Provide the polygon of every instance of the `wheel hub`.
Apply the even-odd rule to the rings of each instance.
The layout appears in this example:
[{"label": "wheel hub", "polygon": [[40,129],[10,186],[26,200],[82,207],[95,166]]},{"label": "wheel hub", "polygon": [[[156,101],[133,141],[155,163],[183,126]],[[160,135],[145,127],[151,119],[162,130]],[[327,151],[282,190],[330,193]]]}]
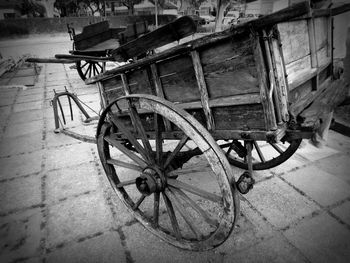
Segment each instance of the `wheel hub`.
[{"label": "wheel hub", "polygon": [[140,176],[136,178],[136,186],[139,191],[144,195],[151,195],[152,193],[159,192],[163,191],[165,187],[166,183],[165,178],[160,170],[156,168],[152,167],[146,167],[142,172]]}]

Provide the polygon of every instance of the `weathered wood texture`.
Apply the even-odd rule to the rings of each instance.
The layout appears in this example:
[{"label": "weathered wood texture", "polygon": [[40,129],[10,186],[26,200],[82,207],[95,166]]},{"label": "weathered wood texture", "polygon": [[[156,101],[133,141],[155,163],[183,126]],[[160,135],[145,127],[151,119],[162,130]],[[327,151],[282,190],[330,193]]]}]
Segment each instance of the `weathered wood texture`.
[{"label": "weathered wood texture", "polygon": [[156,48],[181,39],[189,35],[193,34],[196,30],[196,26],[191,18],[185,16],[180,18],[161,27],[153,31],[143,35],[138,38],[126,43],[118,48],[112,51],[111,54],[115,61],[125,60],[136,57]]}]

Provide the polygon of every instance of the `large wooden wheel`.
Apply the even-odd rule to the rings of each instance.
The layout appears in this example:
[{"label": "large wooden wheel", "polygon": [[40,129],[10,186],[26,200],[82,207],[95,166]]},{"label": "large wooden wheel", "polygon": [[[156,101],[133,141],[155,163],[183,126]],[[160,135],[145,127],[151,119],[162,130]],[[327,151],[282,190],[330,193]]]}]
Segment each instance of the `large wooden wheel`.
[{"label": "large wooden wheel", "polygon": [[103,62],[86,61],[82,60],[76,62],[76,67],[79,75],[82,80],[84,80],[88,78],[90,78],[99,74],[103,72],[105,66]]},{"label": "large wooden wheel", "polygon": [[97,142],[99,155],[106,174],[115,192],[138,221],[151,232],[173,245],[184,249],[195,250],[206,250],[216,247],[226,240],[231,232],[239,212],[239,201],[235,184],[228,161],[220,148],[205,128],[189,114],[177,108],[171,103],[151,95],[130,95],[118,99],[108,106],[102,114],[97,131]]},{"label": "large wooden wheel", "polygon": [[[253,145],[252,153],[253,159],[253,170],[263,170],[272,168],[277,166],[281,164],[290,158],[295,152],[298,148],[302,140],[303,139],[294,139],[294,140],[275,143],[252,141]],[[248,169],[248,165],[246,161],[247,150],[246,149],[246,142],[238,140],[233,140],[229,143],[222,143],[226,156],[229,162],[233,165],[242,169]]]}]

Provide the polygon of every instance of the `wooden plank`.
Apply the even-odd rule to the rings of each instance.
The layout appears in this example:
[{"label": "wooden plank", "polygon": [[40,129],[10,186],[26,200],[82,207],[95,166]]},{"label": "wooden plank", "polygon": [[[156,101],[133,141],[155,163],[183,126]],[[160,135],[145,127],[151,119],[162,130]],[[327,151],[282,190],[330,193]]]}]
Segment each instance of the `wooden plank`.
[{"label": "wooden plank", "polygon": [[288,81],[289,91],[291,91],[303,84],[317,75],[318,69],[314,68],[316,69],[306,69],[298,72],[298,76],[297,74],[295,78],[289,78],[289,75],[288,77]]},{"label": "wooden plank", "polygon": [[273,130],[277,129],[275,113],[274,112],[274,108],[272,102],[272,96],[269,92],[267,81],[267,74],[264,61],[262,50],[259,41],[259,37],[257,36],[254,38],[255,42],[254,55],[256,60],[256,64],[259,82],[260,91],[262,106],[263,106],[264,114],[265,126],[267,130]]},{"label": "wooden plank", "polygon": [[[182,38],[192,34],[196,31],[196,27],[192,19],[189,17],[184,16],[168,24],[127,43],[116,49],[111,52],[112,57],[117,61],[122,60],[126,60],[143,54],[148,51],[175,41],[177,41],[179,36]],[[174,29],[177,33],[175,36],[173,33]],[[168,30],[171,28],[173,30]]]},{"label": "wooden plank", "polygon": [[[224,97],[212,99],[209,99],[209,107],[212,108],[216,107],[233,106],[251,104],[257,104],[261,102],[260,93],[256,93],[254,94],[249,94],[237,95],[228,97]],[[201,101],[194,101],[196,102],[180,103],[175,103],[175,105],[181,108],[186,109],[197,109],[202,107]]]},{"label": "wooden plank", "polygon": [[328,44],[328,17],[320,17],[314,19],[315,25],[315,34],[316,46],[316,50],[318,50]]},{"label": "wooden plank", "polygon": [[266,130],[266,126],[265,121],[262,117],[264,114],[264,110],[261,104],[249,104],[243,105],[212,108],[212,114],[215,121],[215,130],[230,130],[228,129],[245,131],[254,130]]},{"label": "wooden plank", "polygon": [[192,62],[191,56],[185,53],[185,55],[174,57],[167,60],[161,61],[157,63],[158,69],[158,73],[161,80],[162,85],[165,99],[174,102],[183,102],[200,101],[200,92],[197,86],[197,81],[194,68]]},{"label": "wooden plank", "polygon": [[201,50],[201,62],[210,98],[215,98],[240,94],[245,94],[254,93],[259,91],[259,86],[256,69],[253,50],[253,41],[250,39],[249,34],[245,34],[236,37],[234,42],[230,39],[218,43],[214,46],[208,46]]},{"label": "wooden plank", "polygon": [[327,114],[330,112],[343,101],[346,96],[348,92],[348,87],[343,80],[336,80],[326,87],[323,91],[318,93],[313,99],[312,104],[299,115],[303,118],[303,126],[311,126],[315,125],[318,120],[325,114]]},{"label": "wooden plank", "polygon": [[269,74],[268,73],[270,83],[269,92],[270,94],[272,91],[272,97],[273,105],[275,109],[275,115],[277,124],[280,125],[282,124],[282,119],[281,114],[280,103],[279,99],[277,95],[277,88],[279,88],[277,85],[275,77],[275,67],[273,64],[273,59],[271,55],[270,45],[270,41],[267,35],[265,30],[263,30],[263,36],[265,47],[266,57]]},{"label": "wooden plank", "polygon": [[308,55],[310,53],[310,49],[308,33],[307,20],[301,20],[299,21],[295,21],[282,23],[277,25],[280,35],[285,63],[288,64]]},{"label": "wooden plank", "polygon": [[307,20],[308,28],[309,43],[310,47],[311,61],[311,67],[313,68],[317,68],[318,66],[317,53],[316,55],[317,49],[316,42],[315,23],[315,19],[312,18]]},{"label": "wooden plank", "polygon": [[213,118],[210,107],[209,106],[209,98],[207,88],[204,77],[204,75],[199,55],[197,51],[192,51],[191,54],[193,65],[195,71],[195,75],[197,80],[197,84],[200,92],[201,97],[201,101],[203,109],[206,119],[206,126],[209,131],[215,129],[214,119]]},{"label": "wooden plank", "polygon": [[[150,66],[153,82],[154,85],[156,90],[156,94],[158,97],[165,98],[164,95],[164,93],[161,81],[159,77],[156,64],[154,63],[155,64],[151,64]],[[165,130],[167,131],[171,131],[171,124],[169,120],[165,118],[162,117],[165,126]]]},{"label": "wooden plank", "polygon": [[304,73],[302,72],[311,72],[311,59],[310,55],[307,55],[307,56],[288,64],[286,64],[286,70],[289,87],[290,91],[291,90],[293,86],[294,88],[296,86],[291,83],[298,82],[300,82],[300,75]]},{"label": "wooden plank", "polygon": [[[325,81],[319,86],[317,91],[312,91],[312,85],[311,80],[303,85],[307,85],[309,88],[309,92],[308,92],[301,98],[297,98],[293,104],[291,105],[291,109],[293,113],[297,115],[301,112],[308,106],[310,105],[310,104],[319,93],[320,92],[326,88],[331,82],[331,78],[329,78]],[[306,90],[305,87],[304,89],[300,89],[302,90]]]},{"label": "wooden plank", "polygon": [[278,99],[280,106],[282,121],[287,122],[289,119],[288,98],[288,85],[287,83],[285,70],[284,63],[279,45],[280,43],[278,39],[272,39],[271,42],[272,47],[273,60],[275,65],[276,82],[277,83],[276,88]]},{"label": "wooden plank", "polygon": [[102,21],[100,22],[94,23],[83,27],[83,29],[81,33],[74,36],[74,41],[80,41],[90,37],[98,34],[103,31],[105,31],[109,29],[109,22],[107,21]]},{"label": "wooden plank", "polygon": [[67,64],[71,64],[76,62],[76,60],[69,59],[65,59],[49,58],[28,58],[24,61],[32,63],[54,63]]}]

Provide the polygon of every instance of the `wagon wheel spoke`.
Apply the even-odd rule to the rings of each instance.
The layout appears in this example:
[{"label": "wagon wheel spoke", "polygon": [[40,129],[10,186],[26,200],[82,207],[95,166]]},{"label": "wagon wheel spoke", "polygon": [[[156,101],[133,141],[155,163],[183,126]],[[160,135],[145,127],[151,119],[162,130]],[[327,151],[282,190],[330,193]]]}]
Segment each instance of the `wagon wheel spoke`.
[{"label": "wagon wheel spoke", "polygon": [[[262,170],[272,168],[284,162],[290,158],[295,152],[298,148],[302,140],[300,139],[296,139],[288,142],[289,145],[281,147],[279,143],[274,143],[266,142],[262,145],[257,143],[257,141],[253,141],[254,147],[256,151],[255,157],[253,154],[253,170]],[[239,156],[233,154],[231,151],[227,156],[228,161],[233,165],[243,169],[247,169],[248,167],[245,159],[245,155],[240,155],[238,151],[234,150]],[[240,143],[239,141],[236,142]]]},{"label": "wagon wheel spoke", "polygon": [[89,70],[88,68],[89,72],[89,78],[91,78],[92,74],[93,67],[93,63],[90,63]]},{"label": "wagon wheel spoke", "polygon": [[277,144],[273,143],[268,143],[280,154],[282,154],[284,152]]},{"label": "wagon wheel spoke", "polygon": [[260,147],[256,141],[254,139],[253,143],[256,150],[261,161],[261,162],[265,163],[263,162],[266,162],[265,158],[260,148]]},{"label": "wagon wheel spoke", "polygon": [[85,79],[89,73],[89,78],[91,76],[91,72],[90,74],[92,65],[93,64],[89,63],[88,67],[85,72],[84,75]]},{"label": "wagon wheel spoke", "polygon": [[162,166],[162,162],[163,150],[162,143],[163,145],[162,135],[162,131],[160,123],[161,123],[162,119],[160,115],[158,114],[154,114],[155,124],[156,145],[156,162],[161,168]]},{"label": "wagon wheel spoke", "polygon": [[175,188],[171,187],[170,189],[179,196],[194,210],[198,212],[204,219],[209,225],[216,226],[218,225],[218,221],[216,219],[212,218],[212,216],[204,210],[195,202],[185,194],[182,190]]},{"label": "wagon wheel spoke", "polygon": [[130,150],[128,149],[124,146],[118,141],[112,138],[110,137],[112,136],[105,136],[104,139],[105,140],[115,147],[119,150],[126,155],[137,164],[139,165],[141,169],[146,167],[147,165],[145,161],[139,157],[134,153]]},{"label": "wagon wheel spoke", "polygon": [[81,64],[81,68],[85,68],[86,65],[90,65],[88,64],[90,63],[86,62],[82,65]]},{"label": "wagon wheel spoke", "polygon": [[182,239],[180,231],[180,229],[175,213],[174,209],[170,200],[167,195],[163,192],[162,193],[162,194],[168,213],[172,226],[174,233],[175,236],[177,240],[181,240]]},{"label": "wagon wheel spoke", "polygon": [[121,188],[125,186],[133,185],[137,182],[136,181],[135,179],[132,180],[124,181],[117,184],[116,186],[119,188]]},{"label": "wagon wheel spoke", "polygon": [[110,164],[117,166],[118,166],[130,169],[130,170],[139,171],[141,172],[143,169],[139,166],[129,163],[118,160],[112,159],[107,159],[107,163]]},{"label": "wagon wheel spoke", "polygon": [[154,194],[154,198],[153,213],[153,223],[155,227],[158,227],[159,223],[159,208],[160,198],[160,194],[161,193],[157,192]]},{"label": "wagon wheel spoke", "polygon": [[168,184],[173,187],[178,189],[182,189],[186,191],[191,193],[209,200],[214,202],[221,203],[222,199],[221,197],[217,195],[206,191],[188,184],[181,181],[169,178],[167,181]]},{"label": "wagon wheel spoke", "polygon": [[152,148],[146,134],[145,130],[143,126],[139,115],[135,107],[130,102],[129,112],[130,110],[130,116],[133,121],[133,123],[137,133],[141,136],[141,140],[143,144],[143,148],[146,152],[145,151],[146,159],[147,159],[151,162],[155,162],[154,161],[152,157]]},{"label": "wagon wheel spoke", "polygon": [[115,117],[113,117],[115,116],[111,117],[112,122],[117,126],[120,131],[121,132],[125,135],[130,142],[136,149],[138,153],[142,156],[145,161],[149,160],[149,158],[146,151],[145,150],[130,131],[130,130],[125,127],[124,124]]},{"label": "wagon wheel spoke", "polygon": [[176,209],[180,214],[193,233],[194,233],[197,238],[197,240],[200,240],[202,235],[196,226],[192,221],[191,217],[184,207],[181,203],[179,199],[170,189],[166,189],[165,191],[166,195],[170,198],[171,196],[172,203]]},{"label": "wagon wheel spoke", "polygon": [[145,200],[146,196],[147,195],[142,195],[137,201],[134,205],[133,207],[133,211],[134,210],[138,209],[142,202]]},{"label": "wagon wheel spoke", "polygon": [[173,151],[168,157],[164,164],[164,169],[166,169],[171,163],[175,157],[185,145],[189,138],[187,135],[184,135],[177,145],[176,147]]},{"label": "wagon wheel spoke", "polygon": [[99,73],[96,67],[96,63],[94,63],[93,66],[93,73],[94,75],[98,75]]},{"label": "wagon wheel spoke", "polygon": [[100,69],[100,71],[98,71],[99,73],[103,71],[103,67],[100,63],[96,63],[96,64]]}]

